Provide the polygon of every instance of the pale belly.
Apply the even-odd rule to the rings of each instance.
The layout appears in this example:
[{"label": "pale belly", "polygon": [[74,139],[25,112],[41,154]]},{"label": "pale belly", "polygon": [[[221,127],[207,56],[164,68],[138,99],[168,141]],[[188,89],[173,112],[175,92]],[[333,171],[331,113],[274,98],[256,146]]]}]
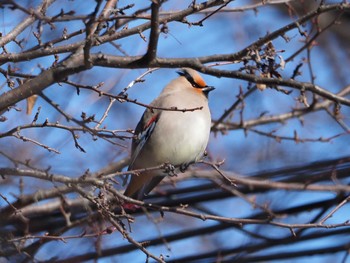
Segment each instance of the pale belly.
[{"label": "pale belly", "polygon": [[149,150],[141,152],[138,160],[142,159],[143,164],[147,163],[147,167],[158,165],[165,163],[169,163],[173,165],[182,165],[197,161],[202,157],[208,142],[211,125],[209,112],[203,112],[194,115],[189,112],[165,112],[158,121],[156,127],[144,148]]}]

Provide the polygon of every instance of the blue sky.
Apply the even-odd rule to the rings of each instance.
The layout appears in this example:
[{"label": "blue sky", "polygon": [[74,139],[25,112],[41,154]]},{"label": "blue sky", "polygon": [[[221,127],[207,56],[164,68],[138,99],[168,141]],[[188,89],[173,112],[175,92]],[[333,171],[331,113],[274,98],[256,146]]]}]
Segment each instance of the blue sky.
[{"label": "blue sky", "polygon": [[[160,36],[158,55],[162,57],[191,57],[233,53],[241,50],[260,37],[289,23],[291,19],[270,7],[260,8],[258,14],[251,11],[215,15],[204,23],[204,27],[192,27],[178,22],[169,24],[169,34]],[[218,160],[226,159],[222,168],[232,170],[238,173],[249,174],[263,170],[300,164],[325,159],[333,159],[350,154],[349,135],[345,135],[328,142],[296,143],[292,141],[278,141],[249,132],[246,136],[242,130],[235,130],[224,134],[212,135],[208,148],[212,157]],[[80,134],[79,143],[87,152],[83,153],[75,148],[70,134],[64,131],[37,129],[23,131],[24,135],[37,140],[60,151],[59,155],[51,153],[28,142],[24,143],[14,138],[4,138],[0,143],[2,150],[13,156],[19,151],[21,160],[31,159],[32,164],[43,168],[51,165],[53,171],[74,177],[79,176],[86,170],[95,171],[129,154],[129,141],[119,141],[124,147],[115,146],[101,139],[93,141],[89,134]],[[83,90],[78,97],[75,89],[65,84],[60,86],[56,84],[44,91],[49,98],[54,99],[65,110],[78,119],[82,112],[95,115],[100,119],[108,104],[109,100]],[[301,138],[310,138],[329,137],[343,132],[339,125],[324,112],[310,114],[305,117],[303,127],[297,119],[283,124],[275,124],[257,128],[266,131],[278,128],[277,134],[289,136],[296,130]],[[95,85],[104,81],[103,90],[117,94],[133,80],[146,70],[95,68],[74,76],[69,80],[88,85]],[[263,111],[272,114],[287,112],[296,105],[297,90],[288,96],[270,89],[257,92],[246,100],[245,119],[257,118]],[[241,80],[220,78],[204,75],[206,82],[216,87],[215,91],[210,94],[210,103],[213,119],[217,119],[236,99],[240,86],[246,91],[247,83]],[[330,65],[330,55],[321,47],[316,46],[311,51],[312,65],[316,78],[315,83],[328,90],[337,91],[350,81],[350,75],[344,71],[341,82]],[[145,82],[134,85],[128,92],[130,98],[134,98],[144,103],[150,103],[167,83],[177,75],[174,69],[160,69],[145,77]],[[110,113],[104,124],[108,129],[122,130],[134,128],[145,108],[127,103],[120,104],[116,103]],[[44,101],[39,98],[35,106],[33,114],[28,116],[21,112],[12,111],[5,114],[9,121],[1,123],[2,131],[31,122],[37,108],[41,106],[41,113],[37,122],[44,122],[46,118],[51,122],[58,122],[73,125],[69,123]],[[301,36],[294,30],[287,33],[291,40],[288,44],[281,38],[274,40],[273,44],[277,50],[286,50],[280,55],[287,59],[301,44]],[[171,251],[167,251],[164,246],[150,249],[154,253],[169,254],[172,258],[185,249],[190,253],[196,250],[202,243],[190,241],[171,243]],[[143,55],[148,45],[137,36],[116,41],[129,55]],[[138,230],[132,234],[137,239],[152,238],[158,235],[157,228],[145,218],[139,217],[133,227]],[[201,242],[208,244],[208,250],[213,249],[231,236],[236,236],[231,242],[246,242],[238,230],[231,230],[212,240],[205,236]],[[21,63],[17,65],[24,73],[36,74],[41,71],[37,66],[49,67],[53,61],[53,57],[45,57],[30,63]],[[181,216],[167,214],[166,220],[159,224],[163,234],[171,232],[185,225],[177,223]],[[3,33],[9,32],[17,22],[0,9],[0,25]],[[77,9],[83,14],[90,13],[89,4],[96,1],[66,1],[70,9]],[[305,60],[306,56],[305,51],[288,64],[281,73],[285,78],[291,75],[297,64]],[[215,203],[216,209],[241,206],[245,209],[250,208],[240,200]],[[108,247],[127,242],[116,233],[105,238],[104,245]],[[169,1],[164,6],[164,10],[174,10],[188,5],[191,1]],[[102,51],[114,55],[122,55],[110,45],[106,44],[93,49],[94,52]],[[140,262],[146,258],[140,251],[115,258],[121,262],[131,256]],[[54,241],[39,252],[38,258],[45,258],[55,246]],[[305,197],[293,193],[288,196],[292,204],[303,201]],[[306,63],[302,68],[303,74],[296,79],[303,81],[310,81]],[[43,38],[48,38],[59,35],[65,25],[63,24]],[[349,108],[341,107],[345,122],[349,122]],[[186,218],[188,226],[199,224],[197,219]],[[86,240],[72,240],[69,247],[73,250],[76,245]],[[61,2],[57,1],[48,12],[54,14]],[[72,32],[81,26],[80,21],[75,25],[69,26],[68,31]],[[336,50],[336,55],[349,62],[349,57],[343,57],[342,50]],[[0,157],[0,166],[10,165],[6,158]],[[9,52],[18,52],[16,45],[7,45]],[[236,1],[228,7],[240,6],[247,1]],[[191,21],[198,21],[203,15],[198,15],[187,18]],[[326,39],[336,46],[336,42],[329,34]],[[39,189],[44,186],[33,183],[32,188]],[[26,102],[22,101],[17,106],[24,109]],[[20,36],[25,37],[30,35],[31,31],[26,31]],[[238,121],[238,112],[234,112],[233,120]],[[317,194],[307,196],[317,199],[321,197]],[[316,256],[307,261],[319,262]],[[14,189],[2,189],[6,192],[18,191]],[[243,66],[240,64],[226,67],[235,68]],[[127,1],[120,1],[120,6],[126,5]],[[39,1],[32,1],[34,7]],[[5,79],[0,75],[1,84]],[[60,59],[64,58],[66,54],[61,54]],[[211,221],[200,224],[213,224]],[[143,32],[148,37],[149,31]]]}]

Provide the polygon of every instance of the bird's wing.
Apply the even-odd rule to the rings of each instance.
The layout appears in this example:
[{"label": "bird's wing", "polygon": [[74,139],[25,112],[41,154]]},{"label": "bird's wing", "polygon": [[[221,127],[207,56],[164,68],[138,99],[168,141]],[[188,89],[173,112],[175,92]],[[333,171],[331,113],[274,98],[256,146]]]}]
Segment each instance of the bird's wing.
[{"label": "bird's wing", "polygon": [[[128,170],[133,170],[135,161],[138,157],[143,148],[152,134],[160,115],[160,112],[156,113],[146,111],[137,126],[135,130],[135,135],[134,139],[132,143],[132,154]],[[152,180],[153,174],[144,173],[141,177],[134,175],[131,176],[131,179],[126,189],[124,194],[141,200],[143,197],[145,187],[148,181]],[[123,184],[125,185],[128,180],[129,176],[127,176],[124,180]],[[132,192],[137,191],[134,193]]]},{"label": "bird's wing", "polygon": [[[134,138],[132,142],[132,153],[131,158],[129,164],[128,170],[132,170],[133,168],[134,163],[140,153],[147,141],[150,137],[156,125],[157,121],[159,118],[160,112],[151,112],[150,110],[146,110],[143,115],[141,119],[137,125],[135,129],[134,136]],[[128,175],[123,178],[123,187],[128,181],[130,176]]]},{"label": "bird's wing", "polygon": [[156,112],[151,113],[148,109],[144,114],[137,126],[135,130],[135,136],[132,143],[132,154],[129,166],[129,170],[133,165],[135,161],[145,144],[150,137],[155,127],[160,115],[160,112],[156,113]]}]

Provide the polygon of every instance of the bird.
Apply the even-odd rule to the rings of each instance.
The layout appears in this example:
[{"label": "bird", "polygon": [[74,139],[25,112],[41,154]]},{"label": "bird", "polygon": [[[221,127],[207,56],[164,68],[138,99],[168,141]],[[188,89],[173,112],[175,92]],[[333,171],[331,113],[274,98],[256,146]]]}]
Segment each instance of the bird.
[{"label": "bird", "polygon": [[[165,87],[157,98],[153,100],[143,114],[135,129],[131,150],[131,156],[128,171],[160,166],[164,164],[169,164],[173,169],[177,167],[177,171],[183,172],[189,165],[198,161],[203,157],[209,140],[211,125],[211,114],[209,109],[208,100],[209,92],[216,88],[208,86],[198,72],[190,68],[183,68],[178,71],[179,77],[173,80]],[[137,174],[131,174],[131,179],[124,193],[125,196],[139,200],[143,200],[160,182],[169,173],[164,169],[144,171]]]}]

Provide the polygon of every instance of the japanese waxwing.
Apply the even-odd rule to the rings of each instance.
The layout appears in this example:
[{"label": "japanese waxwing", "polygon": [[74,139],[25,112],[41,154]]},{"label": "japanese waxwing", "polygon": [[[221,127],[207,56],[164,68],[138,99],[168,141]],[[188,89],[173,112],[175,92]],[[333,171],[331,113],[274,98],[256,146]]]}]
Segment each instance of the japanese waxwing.
[{"label": "japanese waxwing", "polygon": [[[133,170],[153,167],[168,163],[175,167],[180,167],[180,171],[184,171],[191,163],[195,163],[202,158],[208,143],[211,125],[211,117],[208,102],[208,95],[215,87],[208,86],[199,74],[194,70],[189,68],[185,68],[178,72],[180,76],[169,83],[155,100],[150,104],[151,108],[147,108],[144,113],[135,130],[135,135],[132,144],[131,160],[128,170]],[[168,173],[163,169],[147,171],[137,174],[133,174],[124,194],[135,199],[142,200]]]}]

